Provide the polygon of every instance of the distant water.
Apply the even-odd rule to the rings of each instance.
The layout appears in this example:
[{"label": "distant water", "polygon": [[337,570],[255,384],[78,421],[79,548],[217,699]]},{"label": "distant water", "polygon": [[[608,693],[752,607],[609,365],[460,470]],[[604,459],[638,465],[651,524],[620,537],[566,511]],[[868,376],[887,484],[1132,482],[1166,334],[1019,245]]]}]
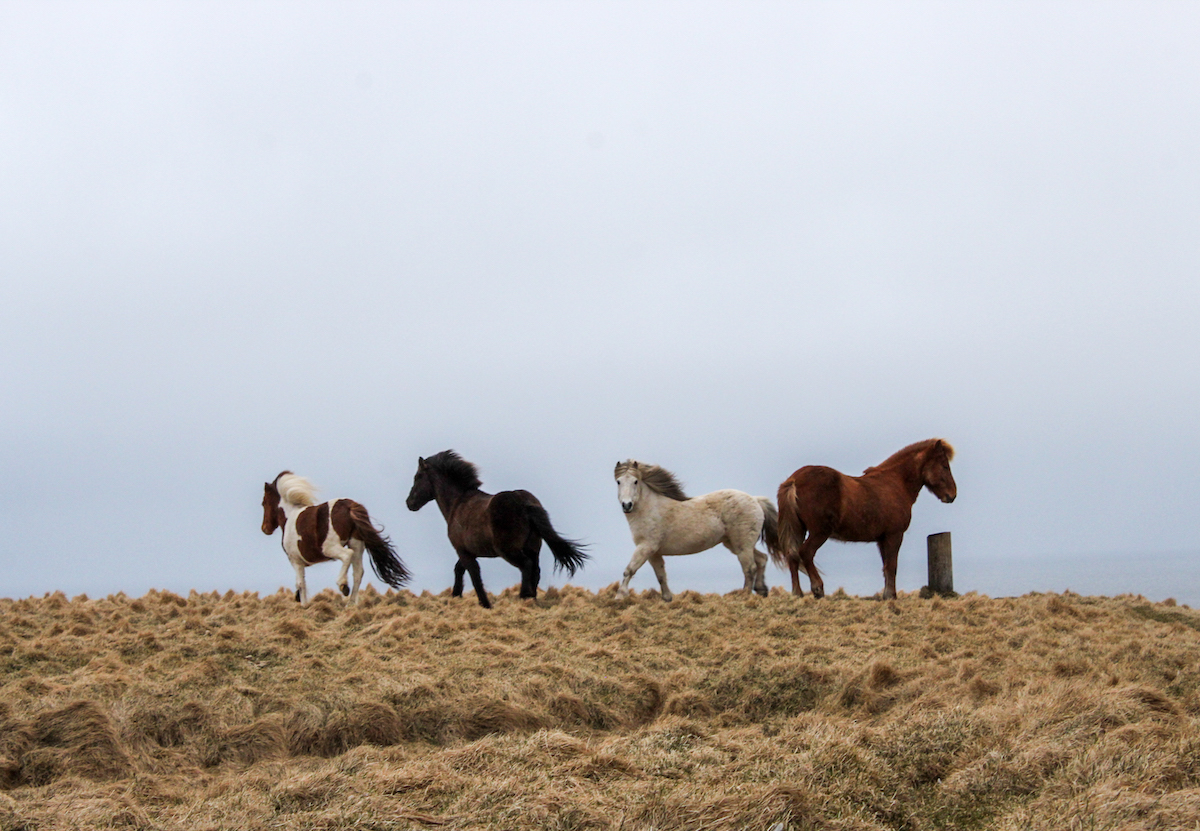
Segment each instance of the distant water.
[{"label": "distant water", "polygon": [[[1179,603],[1200,609],[1200,551],[1176,552],[1032,554],[1024,553],[1005,558],[972,559],[967,552],[955,549],[953,557],[954,589],[961,594],[973,591],[992,597],[1018,596],[1034,592],[1073,592],[1083,595],[1112,596],[1127,594],[1140,595],[1155,603],[1172,597]],[[882,587],[882,578],[878,554],[870,557],[846,547],[832,549],[838,555],[818,560],[828,591],[840,585],[851,595],[872,595]],[[901,553],[897,582],[900,591],[914,591],[927,583],[927,559],[923,539],[920,544]],[[802,577],[802,585],[807,589],[807,581]],[[787,582],[778,578],[772,582]]]},{"label": "distant water", "polygon": [[1115,596],[1121,594],[1142,595],[1153,602],[1173,598],[1179,603],[1200,608],[1200,551],[1185,552],[1085,553],[1014,557],[1005,561],[994,560],[984,563],[954,560],[955,588],[960,594],[973,590],[994,597],[1020,595],[1033,591],[1060,592],[1068,590],[1083,595]]},{"label": "distant water", "polygon": [[[960,595],[973,591],[992,597],[1018,596],[1034,592],[1073,592],[1083,595],[1113,596],[1132,593],[1156,602],[1170,598],[1194,608],[1200,608],[1200,550],[1176,552],[1032,554],[1026,553],[1004,557],[972,558],[968,551],[954,549],[954,588]],[[840,588],[855,596],[872,596],[882,588],[881,563],[875,546],[831,544],[822,549],[817,559],[828,593]],[[741,574],[735,559],[722,549],[691,557],[668,558],[667,567],[673,591],[689,589],[722,593],[741,586]],[[897,580],[899,591],[917,591],[927,583],[927,562],[924,539],[911,541],[901,552]],[[769,585],[791,588],[788,573],[769,564],[766,577]],[[658,588],[648,564],[635,578],[635,589]],[[808,578],[801,574],[802,589],[809,592]]]}]

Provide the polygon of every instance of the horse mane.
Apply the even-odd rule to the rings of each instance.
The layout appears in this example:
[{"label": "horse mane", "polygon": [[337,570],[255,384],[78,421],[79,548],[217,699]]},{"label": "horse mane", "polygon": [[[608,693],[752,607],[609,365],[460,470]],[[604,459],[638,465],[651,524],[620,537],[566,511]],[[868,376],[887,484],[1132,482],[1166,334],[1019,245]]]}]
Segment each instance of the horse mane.
[{"label": "horse mane", "polygon": [[477,489],[481,487],[482,483],[479,477],[477,467],[464,459],[452,450],[444,450],[424,460],[426,464],[443,475],[453,483],[458,486],[465,489]]},{"label": "horse mane", "polygon": [[945,450],[947,461],[952,461],[955,454],[953,446],[943,439],[933,438],[911,444],[893,454],[880,464],[864,470],[864,474],[877,470],[894,466],[904,462],[913,456],[923,454],[940,444]]},{"label": "horse mane", "polygon": [[294,474],[289,471],[284,471],[276,477],[275,486],[282,500],[295,505],[306,506],[311,506],[315,504],[315,498],[316,488],[310,481],[303,477]]},{"label": "horse mane", "polygon": [[632,472],[642,483],[655,492],[668,498],[678,501],[685,501],[689,500],[681,484],[673,473],[657,465],[641,463],[631,459],[617,463],[613,477],[618,478],[628,472]]}]

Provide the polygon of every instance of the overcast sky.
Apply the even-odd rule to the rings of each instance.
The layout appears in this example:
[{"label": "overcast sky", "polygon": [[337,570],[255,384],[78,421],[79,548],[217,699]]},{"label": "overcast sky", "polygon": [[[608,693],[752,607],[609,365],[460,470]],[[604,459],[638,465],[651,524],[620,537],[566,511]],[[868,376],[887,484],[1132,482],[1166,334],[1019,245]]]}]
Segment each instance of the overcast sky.
[{"label": "overcast sky", "polygon": [[[452,447],[480,466],[486,490],[531,489],[564,535],[589,541],[593,558],[573,582],[596,589],[618,580],[633,548],[611,473],[628,456],[670,467],[694,494],[727,487],[768,495],[805,463],[858,473],[910,442],[939,435],[955,445],[959,499],[951,506],[923,494],[900,556],[900,590],[925,584],[925,535],[953,532],[956,589],[998,595],[1050,589],[1200,601],[1200,342],[1200,5],[1180,3],[269,3],[0,3],[0,596],[229,589],[271,592],[294,581],[278,539],[261,535],[261,485],[286,467],[312,479],[327,497],[357,498],[390,533],[419,590],[449,587],[454,557],[435,506],[412,515],[403,504],[418,457]],[[817,556],[828,588],[870,595],[883,585],[874,546],[829,544]],[[743,583],[735,558],[723,549],[666,563],[674,590],[732,591]],[[483,577],[493,592],[520,582],[517,570],[493,560]],[[310,569],[310,590],[332,586],[335,567]],[[544,585],[562,584],[543,552]],[[648,566],[633,586],[657,586]]]}]

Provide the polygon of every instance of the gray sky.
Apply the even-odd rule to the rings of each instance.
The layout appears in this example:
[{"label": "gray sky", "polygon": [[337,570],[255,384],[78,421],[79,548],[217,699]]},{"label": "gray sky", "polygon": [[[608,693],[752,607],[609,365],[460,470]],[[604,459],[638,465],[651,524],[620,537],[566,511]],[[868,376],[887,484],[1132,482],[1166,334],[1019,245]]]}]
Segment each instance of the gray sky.
[{"label": "gray sky", "polygon": [[[597,589],[618,579],[633,549],[610,472],[626,456],[672,468],[695,494],[727,486],[769,496],[797,466],[824,463],[855,474],[912,441],[941,435],[956,445],[957,503],[921,496],[901,555],[900,590],[923,585],[925,534],[953,532],[957,588],[997,595],[1029,591],[1138,592],[1199,604],[1200,362],[1200,5],[1176,3],[209,3],[201,4],[0,2],[0,523],[0,596],[226,589],[271,591],[294,580],[278,541],[259,533],[261,484],[286,467],[314,479],[325,497],[357,498],[391,534],[419,589],[448,587],[454,558],[435,507],[410,515],[403,504],[418,457],[452,447],[480,466],[487,491],[525,487],[539,496],[562,533],[589,541],[593,559],[574,582]],[[874,547],[830,544],[817,556],[828,588],[871,594],[883,585]],[[723,550],[667,562],[673,590],[727,591],[742,585],[736,559]],[[520,582],[515,568],[491,563],[483,578],[493,591]],[[332,586],[335,568],[310,569],[310,589]],[[657,585],[646,567],[634,587]]]}]

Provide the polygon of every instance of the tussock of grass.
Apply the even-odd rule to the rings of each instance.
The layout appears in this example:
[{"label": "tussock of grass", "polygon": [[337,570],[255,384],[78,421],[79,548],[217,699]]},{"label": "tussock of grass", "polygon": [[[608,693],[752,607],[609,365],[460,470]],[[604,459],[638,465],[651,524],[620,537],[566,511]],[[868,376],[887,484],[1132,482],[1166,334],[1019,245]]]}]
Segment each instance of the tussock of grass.
[{"label": "tussock of grass", "polygon": [[0,600],[0,830],[69,828],[288,829],[769,829],[1172,828],[1200,824],[1200,615],[1171,603],[1045,594],[1014,599],[902,597],[882,604],[835,593],[825,600],[683,593],[667,605],[652,591],[626,600],[567,587],[524,602],[509,588],[490,612],[465,599],[366,590],[357,609],[327,590],[302,610],[285,590],[273,596],[152,592],[141,598]]}]

